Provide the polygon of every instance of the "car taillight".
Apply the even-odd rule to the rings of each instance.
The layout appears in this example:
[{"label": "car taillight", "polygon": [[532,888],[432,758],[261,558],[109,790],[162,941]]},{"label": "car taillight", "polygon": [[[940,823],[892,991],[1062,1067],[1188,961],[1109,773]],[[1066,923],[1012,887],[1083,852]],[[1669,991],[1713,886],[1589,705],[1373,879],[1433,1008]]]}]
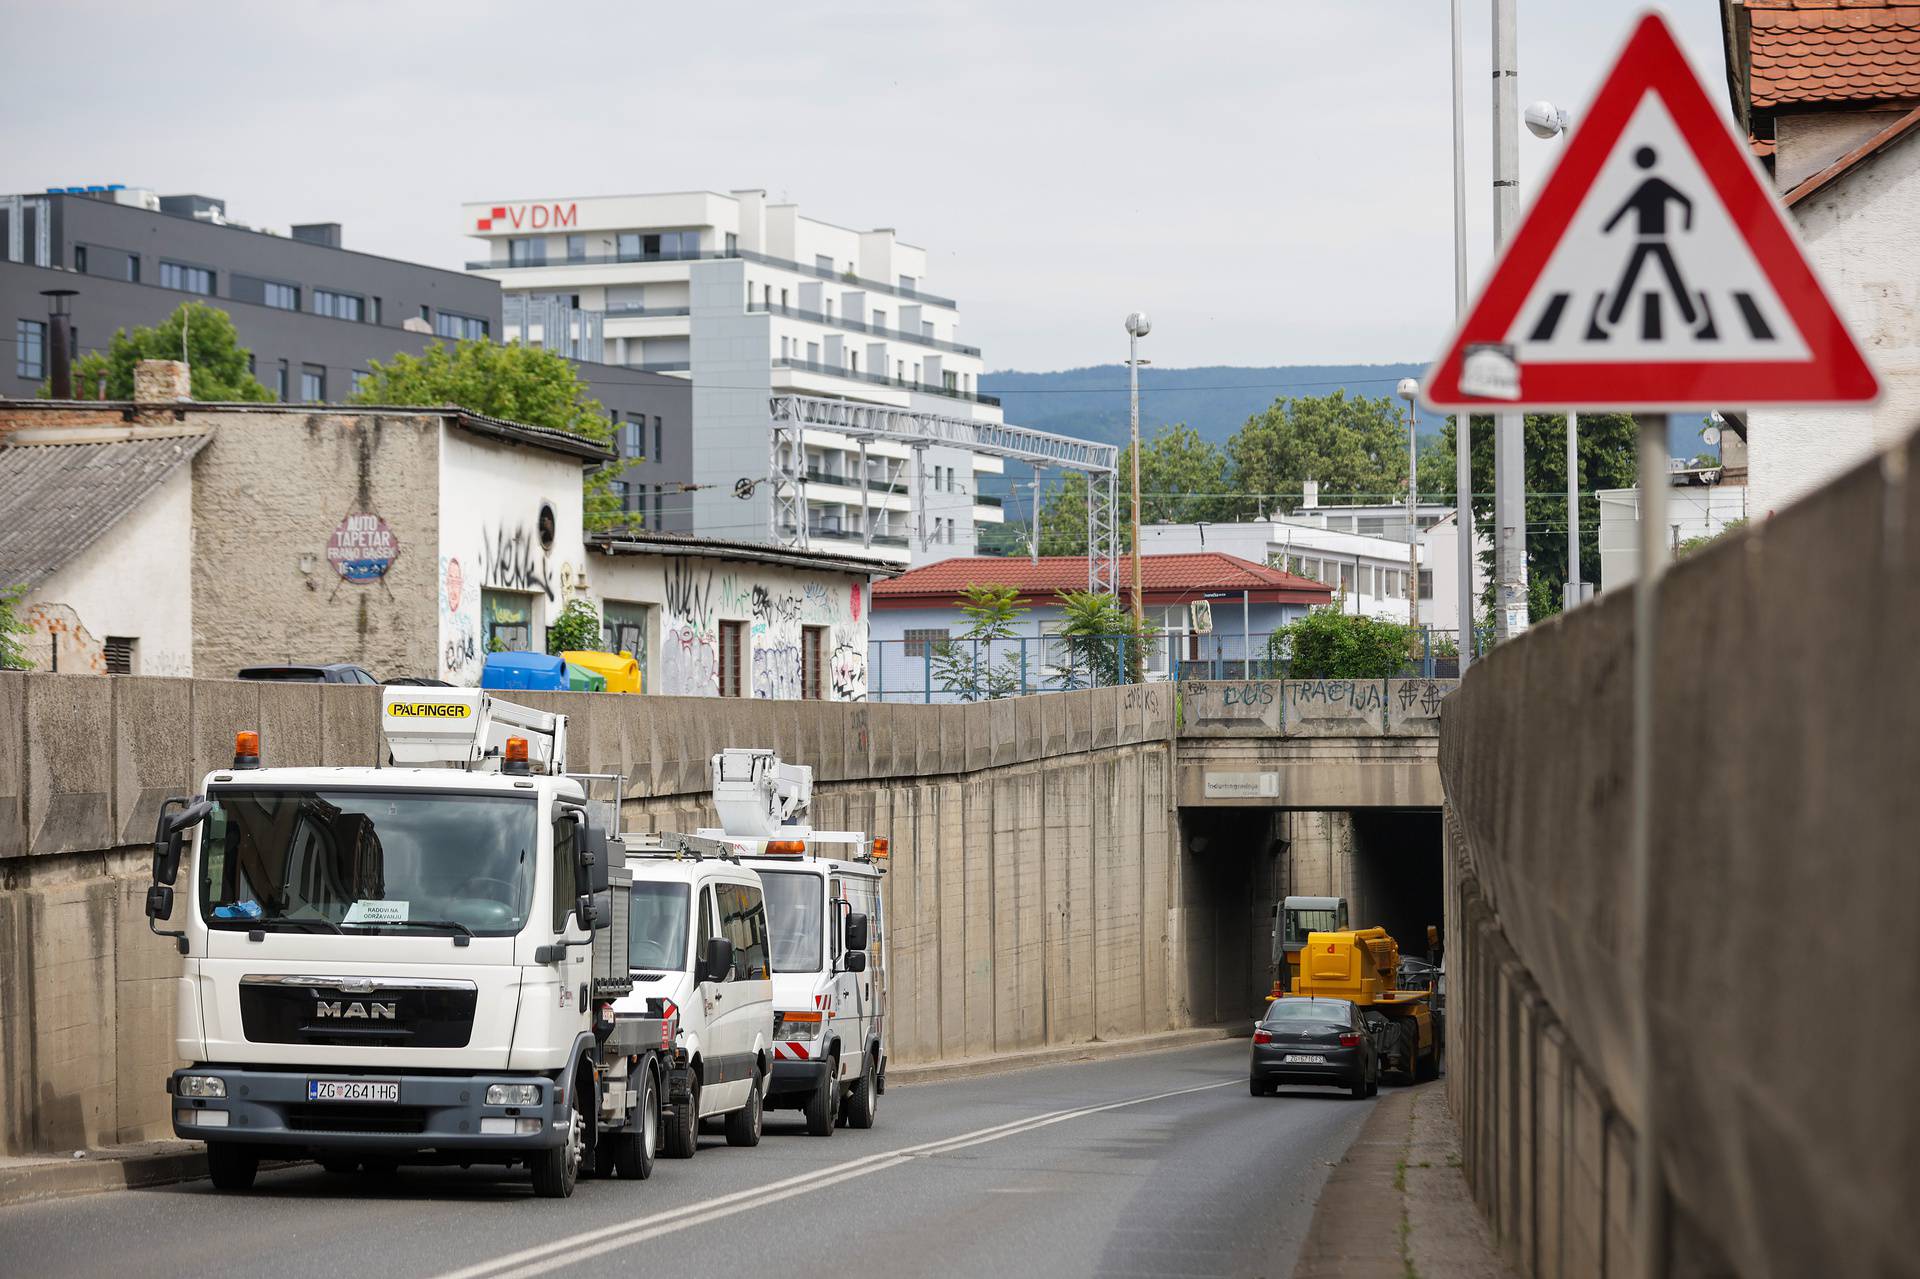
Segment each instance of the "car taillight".
[{"label": "car taillight", "polygon": [[1361,1037],[1358,1033],[1344,1033],[1337,1038],[1341,1047],[1350,1048],[1359,1046]]},{"label": "car taillight", "polygon": [[1273,1042],[1271,1033],[1264,1029],[1256,1029],[1253,1035],[1253,1042],[1256,1044],[1268,1044]]}]

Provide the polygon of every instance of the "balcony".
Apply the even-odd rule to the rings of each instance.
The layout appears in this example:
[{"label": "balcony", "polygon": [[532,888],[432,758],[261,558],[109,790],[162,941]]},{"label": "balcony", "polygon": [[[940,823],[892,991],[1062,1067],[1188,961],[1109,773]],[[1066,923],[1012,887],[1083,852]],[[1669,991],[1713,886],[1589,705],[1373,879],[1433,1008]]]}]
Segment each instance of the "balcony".
[{"label": "balcony", "polygon": [[[807,535],[810,541],[863,544],[867,541],[860,532],[835,529],[809,527]],[[869,539],[873,547],[884,547],[903,550],[909,548],[908,536],[876,533]]]},{"label": "balcony", "polygon": [[940,386],[855,371],[834,365],[788,357],[775,357],[772,361],[773,368],[782,368],[840,378],[867,384],[951,398],[998,407],[1000,401],[997,397]]},{"label": "balcony", "polygon": [[983,494],[976,493],[973,500],[975,505],[997,508],[1004,508],[1004,499],[1003,495]]},{"label": "balcony", "polygon": [[817,323],[843,330],[863,333],[978,358],[981,354],[980,348],[943,340],[903,330],[887,328],[816,312],[769,303],[749,301],[746,308],[749,313],[764,313]]},{"label": "balcony", "polygon": [[[837,475],[813,468],[808,468],[805,475],[806,483],[837,485],[856,489],[860,487],[860,479],[856,476]],[[905,495],[910,491],[904,482],[892,482],[869,478],[866,487],[869,493]]]},{"label": "balcony", "polygon": [[948,309],[958,309],[956,300],[893,284],[872,280],[838,271],[744,250],[703,251],[694,252],[667,252],[620,254],[591,254],[577,257],[537,261],[468,261],[465,268],[470,271],[481,271],[635,264],[705,260],[738,259],[775,267],[873,292],[879,292]]},{"label": "balcony", "polygon": [[642,305],[627,303],[607,305],[603,313],[609,317],[641,318],[686,317],[690,315],[690,307],[649,307]]},{"label": "balcony", "polygon": [[663,361],[621,365],[621,367],[637,371],[653,373],[671,373],[690,372],[690,361]]}]

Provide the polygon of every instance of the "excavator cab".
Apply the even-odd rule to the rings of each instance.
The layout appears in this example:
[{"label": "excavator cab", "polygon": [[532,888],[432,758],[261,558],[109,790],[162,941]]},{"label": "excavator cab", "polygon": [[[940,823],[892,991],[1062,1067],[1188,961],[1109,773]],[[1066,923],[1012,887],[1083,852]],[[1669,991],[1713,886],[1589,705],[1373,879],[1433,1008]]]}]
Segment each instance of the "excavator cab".
[{"label": "excavator cab", "polygon": [[1322,896],[1287,896],[1275,910],[1276,923],[1273,932],[1273,951],[1274,983],[1268,1001],[1278,998],[1296,988],[1300,952],[1306,947],[1308,936],[1314,932],[1346,931],[1349,926],[1348,904],[1344,897]]}]

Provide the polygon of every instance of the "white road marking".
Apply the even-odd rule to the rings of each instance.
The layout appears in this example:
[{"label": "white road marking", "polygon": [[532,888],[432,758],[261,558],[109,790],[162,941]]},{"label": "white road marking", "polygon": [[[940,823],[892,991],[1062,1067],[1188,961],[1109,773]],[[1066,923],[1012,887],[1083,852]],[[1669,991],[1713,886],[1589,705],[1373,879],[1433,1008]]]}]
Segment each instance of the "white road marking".
[{"label": "white road marking", "polygon": [[1239,1084],[1238,1078],[1102,1104],[1051,1112],[913,1146],[881,1152],[680,1208],[651,1214],[540,1245],[443,1274],[439,1279],[527,1279],[622,1248],[909,1163],[914,1159],[940,1155],[1108,1111]]}]

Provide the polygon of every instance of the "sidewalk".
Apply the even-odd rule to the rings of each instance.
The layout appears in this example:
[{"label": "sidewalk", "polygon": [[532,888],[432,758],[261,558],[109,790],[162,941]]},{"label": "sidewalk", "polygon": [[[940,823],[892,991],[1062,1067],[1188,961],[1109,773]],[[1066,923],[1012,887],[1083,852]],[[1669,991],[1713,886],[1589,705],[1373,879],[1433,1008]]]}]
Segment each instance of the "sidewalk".
[{"label": "sidewalk", "polygon": [[0,1207],[32,1201],[165,1184],[207,1176],[204,1146],[186,1141],[155,1141],[61,1154],[0,1157]]},{"label": "sidewalk", "polygon": [[1332,1170],[1318,1203],[1293,1279],[1513,1279],[1514,1273],[1496,1253],[1489,1231],[1470,1199],[1460,1168],[1457,1134],[1446,1108],[1444,1084],[1438,1082],[1385,1091],[1345,1158]]}]

